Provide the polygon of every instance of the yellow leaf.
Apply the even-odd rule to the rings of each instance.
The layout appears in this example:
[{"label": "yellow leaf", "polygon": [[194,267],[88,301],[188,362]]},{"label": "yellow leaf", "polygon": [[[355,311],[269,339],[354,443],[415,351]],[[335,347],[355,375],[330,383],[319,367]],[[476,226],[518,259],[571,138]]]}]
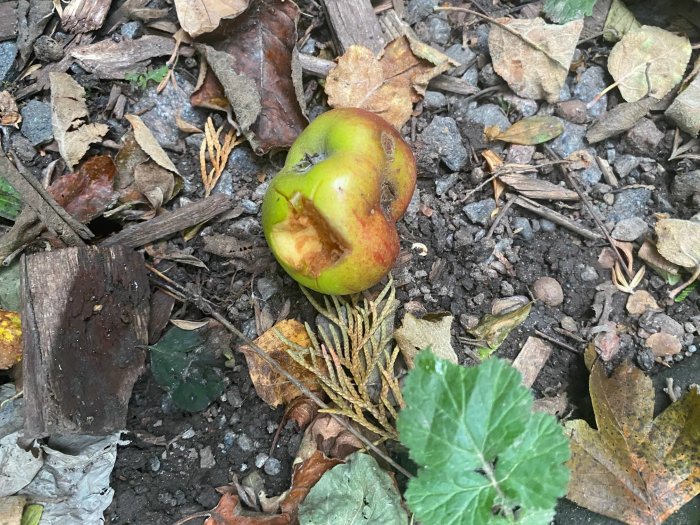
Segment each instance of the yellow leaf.
[{"label": "yellow leaf", "polygon": [[515,144],[526,145],[534,145],[546,142],[555,138],[564,132],[564,127],[562,121],[554,116],[541,115],[526,118],[519,121],[510,126],[507,130],[501,132],[499,128],[495,127],[488,127],[489,133],[487,136],[493,140],[498,140]]},{"label": "yellow leaf", "polygon": [[18,313],[0,309],[0,370],[10,368],[21,361],[22,357],[22,334],[20,317]]},{"label": "yellow leaf", "polygon": [[589,386],[598,430],[594,430],[583,420],[570,421],[566,427],[571,439],[572,458],[569,463],[572,473],[567,497],[581,506],[631,525],[658,525],[700,492],[700,393],[694,388],[653,420],[654,392],[651,379],[629,362],[622,364],[609,379],[600,361],[593,366]]}]

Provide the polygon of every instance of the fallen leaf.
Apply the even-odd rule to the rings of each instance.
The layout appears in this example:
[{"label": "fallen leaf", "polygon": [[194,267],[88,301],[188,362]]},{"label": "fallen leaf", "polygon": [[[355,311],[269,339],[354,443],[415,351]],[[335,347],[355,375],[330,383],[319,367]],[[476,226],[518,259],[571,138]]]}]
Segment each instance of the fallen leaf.
[{"label": "fallen leaf", "polygon": [[661,256],[672,263],[687,268],[694,268],[700,265],[700,223],[688,220],[672,219],[665,219],[657,222],[655,229],[658,239],[656,247]]},{"label": "fallen leaf", "polygon": [[20,195],[4,177],[0,176],[0,217],[14,222],[22,207],[22,201]]},{"label": "fallen leaf", "polygon": [[496,351],[511,331],[525,321],[531,310],[532,303],[529,303],[519,308],[497,316],[487,314],[482,317],[476,327],[468,331],[487,346],[479,348],[480,357],[484,358]]},{"label": "fallen leaf", "polygon": [[211,319],[206,319],[198,321],[187,320],[177,319],[171,319],[170,322],[174,325],[183,330],[188,331],[197,330],[204,327],[208,325]]},{"label": "fallen leaf", "polygon": [[7,90],[0,92],[0,126],[11,126],[18,127],[18,124],[21,122],[22,118],[14,98]]},{"label": "fallen leaf", "polygon": [[0,370],[8,369],[20,362],[22,358],[22,334],[20,316],[18,313],[0,309]]},{"label": "fallen leaf", "polygon": [[173,38],[153,35],[146,35],[137,39],[123,39],[117,43],[111,39],[105,39],[97,43],[80,46],[71,51],[71,56],[77,60],[80,66],[101,79],[125,79],[128,74],[145,74],[150,63],[150,59],[162,56],[171,56],[177,44]]},{"label": "fallen leaf", "polygon": [[[288,340],[306,348],[311,347],[311,343],[304,325],[293,319],[280,321],[253,342],[265,351],[267,355],[276,361],[286,370],[311,390],[319,390],[316,376],[295,362],[287,352],[287,344],[278,337],[277,332]],[[245,345],[239,347],[245,356],[248,364],[249,372],[257,393],[267,404],[273,407],[288,403],[303,394],[285,378],[281,376],[264,360]]]},{"label": "fallen leaf", "polygon": [[300,10],[294,2],[278,0],[261,0],[235,19],[222,21],[218,29],[198,39],[203,44],[196,47],[205,57],[209,67],[202,82],[191,96],[192,105],[219,109],[224,100],[230,103],[237,122],[245,136],[259,155],[272,149],[289,147],[307,124],[302,105],[304,100],[301,79],[301,69],[295,49],[297,36],[296,25]]},{"label": "fallen leaf", "polygon": [[144,196],[155,210],[159,210],[165,203],[169,202],[182,186],[180,177],[172,172],[165,169],[154,162],[150,161],[138,165],[134,170],[133,176],[134,180],[134,188]]},{"label": "fallen leaf", "polygon": [[550,20],[558,24],[566,23],[577,19],[581,19],[585,16],[591,16],[596,0],[545,0],[543,8],[544,12]]},{"label": "fallen leaf", "polygon": [[400,328],[395,331],[394,337],[409,368],[413,368],[413,359],[422,349],[429,348],[436,356],[458,364],[458,357],[451,345],[451,328],[453,316],[445,313],[429,314],[420,319],[407,312],[404,317]]},{"label": "fallen leaf", "polygon": [[639,259],[641,259],[656,272],[660,274],[668,284],[676,284],[680,279],[680,267],[668,261],[660,255],[656,247],[652,241],[647,239],[643,243],[638,252]]},{"label": "fallen leaf", "polygon": [[343,463],[341,459],[330,458],[326,457],[321,451],[316,450],[311,456],[302,462],[294,465],[291,486],[286,496],[281,503],[281,511],[295,518],[297,514],[299,505],[303,502],[309,492],[322,476],[330,469],[339,464]]},{"label": "fallen leaf", "polygon": [[514,173],[505,173],[497,177],[500,181],[515,190],[520,194],[531,199],[559,200],[570,201],[578,201],[580,198],[576,192],[552,183],[522,174]]},{"label": "fallen leaf", "polygon": [[603,36],[605,40],[612,42],[618,42],[623,36],[629,32],[640,28],[641,26],[634,16],[621,0],[612,0],[604,26],[603,31]]},{"label": "fallen leaf", "polygon": [[125,115],[125,118],[131,123],[136,141],[140,147],[152,160],[165,169],[174,173],[179,174],[177,169],[148,128],[139,116],[135,115]]},{"label": "fallen leaf", "polygon": [[526,145],[534,145],[543,143],[553,139],[560,135],[564,132],[564,126],[562,120],[554,116],[542,115],[538,115],[521,119],[502,132],[498,126],[489,126],[485,128],[484,133],[487,139],[492,140],[498,140],[515,144]]},{"label": "fallen leaf", "polygon": [[576,20],[563,25],[546,24],[542,18],[526,19],[512,19],[502,18],[497,21],[508,27],[521,36],[517,36],[492,23],[488,42],[494,69],[508,84],[515,93],[523,98],[544,99],[551,103],[559,101],[561,90],[564,84],[583,25],[583,20]]},{"label": "fallen leaf", "polygon": [[102,155],[91,157],[81,164],[76,172],[64,175],[56,179],[51,185],[48,190],[57,202],[78,221],[85,224],[98,217],[117,201],[118,193],[114,191],[113,184],[116,171],[116,165],[110,157]]},{"label": "fallen leaf", "polygon": [[696,386],[654,419],[654,391],[651,380],[629,362],[625,362],[608,379],[602,364],[598,362],[593,366],[589,386],[598,430],[594,430],[582,419],[567,423],[566,428],[571,438],[572,457],[569,463],[572,475],[567,497],[579,505],[630,525],[656,525],[661,523],[700,491],[700,394]]},{"label": "fallen leaf", "polygon": [[620,134],[630,129],[654,107],[659,101],[653,97],[647,96],[634,102],[620,103],[610,110],[601,115],[586,133],[586,138],[588,142],[592,144]]},{"label": "fallen leaf", "polygon": [[321,451],[324,455],[331,458],[344,459],[355,451],[363,449],[365,445],[342,424],[337,418],[330,414],[326,414],[320,413],[316,417],[306,429],[296,457],[303,460],[311,455],[317,450]]},{"label": "fallen leaf", "polygon": [[44,506],[39,504],[30,504],[25,507],[22,516],[22,520],[20,525],[39,525],[43,514]]},{"label": "fallen leaf", "polygon": [[87,151],[90,145],[101,140],[103,135],[109,130],[108,126],[98,123],[86,124],[84,119],[88,118],[88,112],[85,100],[85,90],[69,74],[52,72],[50,76],[50,80],[52,115],[52,124],[54,136],[58,144],[59,151],[70,170],[76,165]]},{"label": "fallen leaf", "polygon": [[291,518],[287,515],[277,515],[271,516],[245,511],[241,507],[239,497],[233,494],[228,493],[223,495],[215,508],[208,512],[209,516],[205,521],[203,525],[287,525],[292,523]]},{"label": "fallen leaf", "polygon": [[180,26],[193,38],[212,31],[218,27],[222,19],[233,18],[241,14],[248,6],[251,0],[175,0],[175,6]]},{"label": "fallen leaf", "polygon": [[402,36],[389,43],[380,56],[375,56],[371,50],[361,46],[351,46],[339,60],[327,77],[325,89],[330,107],[356,107],[365,109],[379,115],[399,129],[407,122],[413,112],[413,104],[419,101],[426,89],[430,80],[453,66],[448,57],[434,52],[432,56],[422,52],[416,53],[408,37]]},{"label": "fallen leaf", "polygon": [[641,28],[627,32],[611,51],[608,60],[608,70],[615,81],[623,98],[628,102],[634,102],[648,95],[658,99],[665,97],[682,79],[692,51],[688,37],[679,36],[660,28],[652,26],[642,26]]}]

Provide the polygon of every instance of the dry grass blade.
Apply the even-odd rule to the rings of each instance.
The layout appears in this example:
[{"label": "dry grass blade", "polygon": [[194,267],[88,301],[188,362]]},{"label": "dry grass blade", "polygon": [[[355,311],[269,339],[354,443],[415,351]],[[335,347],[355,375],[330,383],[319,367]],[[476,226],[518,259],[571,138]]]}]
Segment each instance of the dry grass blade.
[{"label": "dry grass blade", "polygon": [[616,262],[613,270],[612,277],[613,283],[617,289],[625,293],[632,294],[634,293],[635,289],[641,282],[645,274],[645,266],[641,267],[639,271],[634,276],[630,282],[627,281],[621,269],[619,262]]},{"label": "dry grass blade", "polygon": [[[222,144],[221,139],[221,133],[223,129],[223,125],[217,129],[215,128],[211,117],[208,117],[205,127],[205,136],[200,148],[200,164],[201,176],[205,191],[205,197],[209,196],[216,185],[226,166],[229,157],[234,147],[241,143],[244,139],[240,138],[236,139],[234,131],[230,129],[224,136]],[[207,152],[209,161],[211,165],[211,169],[207,169]]]},{"label": "dry grass blade", "polygon": [[325,326],[318,326],[318,335],[307,325],[307,331],[312,342],[312,348],[304,348],[289,341],[278,335],[287,345],[290,356],[299,364],[316,375],[324,391],[334,406],[320,411],[347,417],[378,436],[380,441],[398,439],[395,423],[399,408],[404,405],[394,367],[399,351],[398,347],[391,348],[393,333],[392,317],[396,309],[395,289],[391,279],[376,299],[371,300],[358,294],[347,299],[337,296],[323,296],[323,305],[307,290],[302,288],[307,298],[318,312],[330,322]]}]

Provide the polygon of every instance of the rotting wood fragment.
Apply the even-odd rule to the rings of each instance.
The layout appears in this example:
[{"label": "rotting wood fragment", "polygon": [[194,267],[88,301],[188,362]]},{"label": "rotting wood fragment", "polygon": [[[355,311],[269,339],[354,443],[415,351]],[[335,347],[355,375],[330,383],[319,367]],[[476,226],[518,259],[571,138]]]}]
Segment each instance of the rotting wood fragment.
[{"label": "rotting wood fragment", "polygon": [[79,33],[84,33],[96,30],[101,28],[113,0],[72,0],[63,10],[61,19],[63,28],[70,33],[74,34]]},{"label": "rotting wood fragment", "polygon": [[376,54],[381,53],[385,43],[382,30],[370,0],[355,0],[351,2],[344,0],[323,0],[328,22],[339,48],[337,53],[342,54],[352,45],[360,45],[366,47]]},{"label": "rotting wood fragment", "polygon": [[23,257],[20,264],[20,284],[22,296],[23,366],[25,410],[24,432],[29,437],[82,434],[103,435],[125,428],[127,408],[134,384],[144,368],[146,353],[143,347],[147,342],[149,310],[149,285],[142,254],[122,247],[105,248],[85,247],[45,252]]}]

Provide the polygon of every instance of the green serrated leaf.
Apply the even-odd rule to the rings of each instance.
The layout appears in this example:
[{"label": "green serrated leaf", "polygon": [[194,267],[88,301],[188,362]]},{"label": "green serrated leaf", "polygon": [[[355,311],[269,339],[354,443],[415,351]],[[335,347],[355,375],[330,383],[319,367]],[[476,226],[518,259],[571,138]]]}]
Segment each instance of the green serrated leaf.
[{"label": "green serrated leaf", "polygon": [[674,301],[677,303],[683,302],[700,284],[700,282],[696,281],[684,288],[675,298]]},{"label": "green serrated leaf", "polygon": [[522,384],[520,374],[503,360],[491,359],[474,368],[465,368],[437,358],[431,353],[423,351],[417,356],[415,368],[408,374],[403,391],[406,406],[399,415],[398,426],[401,440],[408,448],[411,457],[420,467],[417,477],[410,481],[405,497],[416,518],[425,525],[451,524],[458,525],[547,524],[553,516],[556,500],[566,493],[568,473],[565,463],[569,457],[568,442],[555,418],[546,414],[532,412],[532,395]]},{"label": "green serrated leaf", "polygon": [[179,407],[192,412],[203,410],[224,391],[224,385],[221,368],[222,362],[216,355],[215,349],[208,346],[203,335],[209,328],[197,330],[183,330],[177,327],[172,327],[157,344],[149,347],[151,351],[151,370],[157,383],[171,393],[172,399]]},{"label": "green serrated leaf", "polygon": [[22,202],[19,193],[7,181],[4,177],[0,176],[0,217],[10,220],[14,220],[21,210]]},{"label": "green serrated leaf", "polygon": [[375,459],[367,454],[357,452],[349,456],[346,463],[338,465],[327,471],[313,487],[299,507],[299,525],[373,525],[377,524],[388,525],[408,525],[408,516],[401,504],[401,500],[396,487],[387,472],[380,468]]},{"label": "green serrated leaf", "polygon": [[35,504],[31,504],[26,506],[22,515],[21,521],[21,525],[39,525],[43,512],[44,507],[41,505]]},{"label": "green serrated leaf", "polygon": [[592,14],[596,0],[545,0],[543,8],[545,13],[550,20],[559,24],[564,24],[574,20],[583,18]]}]

